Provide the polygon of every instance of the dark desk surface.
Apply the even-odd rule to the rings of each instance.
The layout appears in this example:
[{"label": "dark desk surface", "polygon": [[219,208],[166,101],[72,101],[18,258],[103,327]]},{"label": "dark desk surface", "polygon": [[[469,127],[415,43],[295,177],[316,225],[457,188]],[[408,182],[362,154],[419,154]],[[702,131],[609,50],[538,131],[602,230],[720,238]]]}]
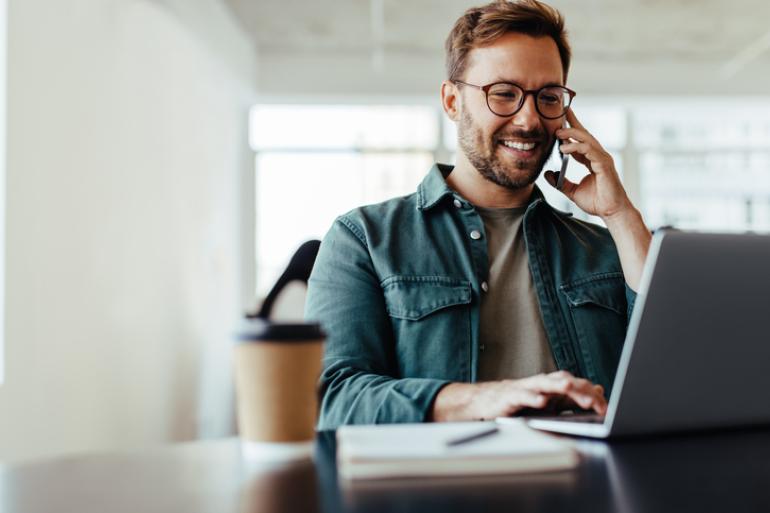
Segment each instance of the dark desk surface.
[{"label": "dark desk surface", "polygon": [[581,442],[581,466],[573,471],[523,476],[396,481],[338,487],[334,457],[334,433],[319,433],[315,461],[281,468],[250,468],[242,462],[237,439],[188,443],[134,453],[71,457],[0,467],[0,510],[4,513],[92,513],[214,512],[220,513],[348,511],[365,512],[582,512],[735,512],[739,511],[770,512],[770,430],[754,430],[621,442]]}]

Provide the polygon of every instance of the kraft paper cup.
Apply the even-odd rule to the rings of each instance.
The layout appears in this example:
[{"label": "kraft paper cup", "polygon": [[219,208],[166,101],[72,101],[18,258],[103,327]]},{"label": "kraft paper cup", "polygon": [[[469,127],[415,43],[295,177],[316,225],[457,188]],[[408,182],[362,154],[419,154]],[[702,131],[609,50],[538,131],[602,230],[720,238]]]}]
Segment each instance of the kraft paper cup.
[{"label": "kraft paper cup", "polygon": [[275,461],[288,461],[307,458],[312,454],[318,405],[317,385],[320,372],[325,335],[318,324],[308,323],[274,323],[261,319],[247,319],[242,326],[234,352],[238,428],[242,443],[244,456],[250,460]]}]

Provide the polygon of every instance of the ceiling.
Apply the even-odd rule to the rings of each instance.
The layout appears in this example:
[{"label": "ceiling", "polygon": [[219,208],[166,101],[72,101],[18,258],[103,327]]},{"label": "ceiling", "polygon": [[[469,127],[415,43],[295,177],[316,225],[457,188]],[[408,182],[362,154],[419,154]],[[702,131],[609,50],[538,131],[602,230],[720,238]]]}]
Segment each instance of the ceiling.
[{"label": "ceiling", "polygon": [[[677,92],[695,91],[705,93],[734,92],[770,93],[770,3],[764,0],[551,0],[551,4],[565,14],[574,56],[573,78],[593,92],[663,92],[672,88]],[[481,3],[452,0],[225,0],[253,41],[260,59],[262,83],[269,90],[302,92],[296,84],[299,69],[322,75],[351,66],[357,67],[356,73],[343,73],[338,78],[341,83],[350,80],[356,85],[340,89],[354,93],[356,87],[371,89],[372,78],[384,86],[382,93],[388,93],[388,73],[398,73],[402,81],[414,77],[414,91],[402,85],[398,92],[420,92],[422,87],[440,80],[444,40],[454,21],[466,8]],[[373,76],[364,81],[361,74]],[[312,86],[302,86],[312,92]]]}]

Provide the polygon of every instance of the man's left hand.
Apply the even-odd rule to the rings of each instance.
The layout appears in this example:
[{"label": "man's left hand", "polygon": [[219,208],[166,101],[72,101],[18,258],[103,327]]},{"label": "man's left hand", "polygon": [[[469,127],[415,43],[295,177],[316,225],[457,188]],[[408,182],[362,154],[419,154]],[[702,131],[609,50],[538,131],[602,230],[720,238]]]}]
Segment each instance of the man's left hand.
[{"label": "man's left hand", "polygon": [[[595,215],[604,219],[613,217],[629,208],[633,207],[620,180],[611,156],[577,119],[573,111],[569,109],[565,115],[572,128],[562,128],[556,131],[557,138],[565,142],[561,145],[561,152],[570,155],[589,170],[590,174],[584,177],[578,184],[564,178],[561,191],[580,208],[589,214]],[[546,171],[545,178],[554,188],[556,184],[556,174],[552,171]]]}]

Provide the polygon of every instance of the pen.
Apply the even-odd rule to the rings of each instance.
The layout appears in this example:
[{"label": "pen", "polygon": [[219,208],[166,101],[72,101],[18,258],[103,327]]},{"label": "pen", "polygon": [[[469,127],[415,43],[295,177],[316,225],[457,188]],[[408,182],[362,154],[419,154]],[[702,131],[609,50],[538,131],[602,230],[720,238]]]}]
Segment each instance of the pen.
[{"label": "pen", "polygon": [[454,446],[463,444],[482,438],[495,434],[499,432],[499,427],[491,427],[491,428],[475,433],[448,440],[446,443],[447,446]]}]

